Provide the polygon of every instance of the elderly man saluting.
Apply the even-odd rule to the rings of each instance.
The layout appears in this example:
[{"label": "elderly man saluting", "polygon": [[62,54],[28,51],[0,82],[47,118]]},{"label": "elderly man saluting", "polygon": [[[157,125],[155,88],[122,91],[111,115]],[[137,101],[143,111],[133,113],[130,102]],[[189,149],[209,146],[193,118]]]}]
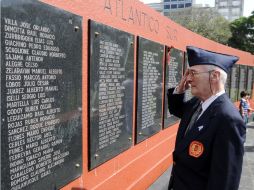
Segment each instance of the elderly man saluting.
[{"label": "elderly man saluting", "polygon": [[[244,148],[243,144],[245,140],[246,127],[238,111],[225,93],[225,85],[227,78],[227,74],[238,58],[234,56],[217,53],[194,47],[188,46],[187,48],[188,60],[190,68],[186,71],[177,88],[168,90],[168,104],[170,113],[182,119],[181,120],[176,139],[175,149],[173,153],[173,167],[168,189],[179,190],[238,190],[242,167]],[[184,93],[191,85],[191,93],[195,97],[185,103],[184,99]]]}]

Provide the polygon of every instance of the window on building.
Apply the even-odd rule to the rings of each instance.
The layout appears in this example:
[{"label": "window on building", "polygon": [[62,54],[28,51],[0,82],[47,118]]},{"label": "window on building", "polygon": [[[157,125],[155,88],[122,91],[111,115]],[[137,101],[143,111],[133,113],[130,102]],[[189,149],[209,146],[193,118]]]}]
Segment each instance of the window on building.
[{"label": "window on building", "polygon": [[164,0],[164,2],[170,2],[170,0]]},{"label": "window on building", "polygon": [[238,8],[233,8],[232,10],[232,14],[235,15],[240,15],[240,9]]},{"label": "window on building", "polygon": [[164,9],[170,9],[170,5],[164,5]]},{"label": "window on building", "polygon": [[170,9],[164,9],[163,12],[164,15],[168,15]]},{"label": "window on building", "polygon": [[184,8],[184,4],[178,4],[178,8]]},{"label": "window on building", "polygon": [[239,1],[233,1],[232,4],[234,6],[239,6],[241,2]]},{"label": "window on building", "polygon": [[170,0],[173,2],[174,1],[178,1],[176,0]]},{"label": "window on building", "polygon": [[187,3],[186,2],[185,7],[191,7],[192,5],[192,3]]},{"label": "window on building", "polygon": [[228,13],[229,11],[229,10],[225,8],[223,9],[219,9],[219,13],[221,13],[223,15]]},{"label": "window on building", "polygon": [[171,7],[171,9],[176,9],[177,8],[177,4],[172,4]]},{"label": "window on building", "polygon": [[228,18],[231,20],[232,21],[239,18],[239,16],[232,16]]},{"label": "window on building", "polygon": [[227,6],[227,2],[219,2],[219,6],[222,7]]}]

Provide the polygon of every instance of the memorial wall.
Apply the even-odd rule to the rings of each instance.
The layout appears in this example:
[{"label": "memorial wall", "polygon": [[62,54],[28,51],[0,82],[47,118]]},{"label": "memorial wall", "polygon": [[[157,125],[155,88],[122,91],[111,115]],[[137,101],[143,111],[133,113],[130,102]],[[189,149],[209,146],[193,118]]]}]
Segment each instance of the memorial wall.
[{"label": "memorial wall", "polygon": [[132,146],[132,134],[133,128],[132,124],[133,106],[134,76],[134,36],[130,34],[90,20],[90,72],[89,76],[90,82],[90,102],[90,114],[89,139],[90,145],[89,149],[90,155],[90,162],[89,164],[91,169],[106,161]]},{"label": "memorial wall", "polygon": [[239,82],[239,87],[238,96],[238,100],[240,100],[241,96],[240,98],[240,94],[242,91],[246,91],[247,87],[247,76],[248,78],[247,73],[247,66],[243,65],[240,65]]},{"label": "memorial wall", "polygon": [[[179,119],[168,111],[167,89],[176,87],[189,66],[184,46],[196,43],[195,39],[206,48],[206,39],[188,31],[149,9],[139,2],[126,0],[64,1],[44,0],[48,3],[31,0],[1,0],[1,94],[1,134],[1,190],[27,190],[78,189],[146,189],[170,164]],[[254,77],[254,61],[234,66],[228,75],[226,86],[226,92],[234,103],[238,101],[240,92],[246,89],[252,96]],[[207,49],[218,49],[214,42],[208,41]],[[185,100],[189,101],[192,97],[190,88],[186,93]],[[233,50],[224,49],[229,54]],[[236,54],[243,54],[236,49]]]},{"label": "memorial wall", "polygon": [[167,55],[166,54],[165,74],[165,83],[164,110],[164,128],[166,128],[173,125],[174,124],[179,121],[179,118],[171,114],[170,113],[168,109],[168,101],[170,101],[167,97],[167,89],[171,88],[175,88],[179,83],[181,80],[183,72],[184,62],[184,52],[181,51],[174,48],[170,48],[166,47],[166,51]]},{"label": "memorial wall", "polygon": [[229,73],[228,73],[226,82],[225,87],[226,94],[230,97],[230,93],[231,81],[231,69]]},{"label": "memorial wall", "polygon": [[239,89],[239,80],[240,76],[239,78],[240,71],[239,69],[240,69],[239,65],[234,65],[234,66],[231,70],[230,91],[230,96],[229,96],[233,102],[237,101],[238,97]]},{"label": "memorial wall", "polygon": [[81,113],[82,104],[81,99],[81,59],[82,19],[81,17],[36,1],[21,1],[7,0],[1,2],[1,9],[2,13],[1,22],[1,188],[6,190],[31,189],[48,189],[59,188],[81,175],[82,169],[82,141],[81,132],[82,128]]},{"label": "memorial wall", "polygon": [[[184,58],[184,68],[183,72],[184,74],[189,67],[188,58],[188,57],[186,52],[185,51]],[[188,101],[189,100],[193,97],[191,93],[191,88],[190,88],[186,90],[184,99],[186,100],[184,101]]]},{"label": "memorial wall", "polygon": [[137,119],[136,142],[138,143],[148,138],[162,129],[162,87],[163,83],[162,79],[163,75],[163,56],[164,46],[155,42],[139,37],[138,40],[138,53],[137,84],[138,88],[137,93]]},{"label": "memorial wall", "polygon": [[247,85],[246,89],[249,94],[250,92],[251,98],[253,94],[253,84],[254,80],[253,73],[254,75],[253,71],[254,67],[248,66],[247,67]]}]

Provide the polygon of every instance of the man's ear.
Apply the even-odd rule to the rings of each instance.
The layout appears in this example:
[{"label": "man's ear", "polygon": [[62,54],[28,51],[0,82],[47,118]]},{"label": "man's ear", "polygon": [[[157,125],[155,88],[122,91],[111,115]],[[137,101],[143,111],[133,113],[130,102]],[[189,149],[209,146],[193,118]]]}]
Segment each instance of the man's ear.
[{"label": "man's ear", "polygon": [[216,80],[220,78],[220,72],[216,71],[215,71],[211,73],[211,78],[212,80]]}]

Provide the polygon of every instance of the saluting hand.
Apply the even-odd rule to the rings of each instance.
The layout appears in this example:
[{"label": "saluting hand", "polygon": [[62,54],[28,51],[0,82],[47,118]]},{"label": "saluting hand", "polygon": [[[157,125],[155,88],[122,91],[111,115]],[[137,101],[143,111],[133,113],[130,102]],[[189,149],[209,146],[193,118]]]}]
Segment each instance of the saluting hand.
[{"label": "saluting hand", "polygon": [[188,81],[187,82],[187,78],[189,74],[189,70],[186,70],[177,88],[177,93],[181,94],[179,93],[184,93],[186,90],[190,88],[190,85]]}]

